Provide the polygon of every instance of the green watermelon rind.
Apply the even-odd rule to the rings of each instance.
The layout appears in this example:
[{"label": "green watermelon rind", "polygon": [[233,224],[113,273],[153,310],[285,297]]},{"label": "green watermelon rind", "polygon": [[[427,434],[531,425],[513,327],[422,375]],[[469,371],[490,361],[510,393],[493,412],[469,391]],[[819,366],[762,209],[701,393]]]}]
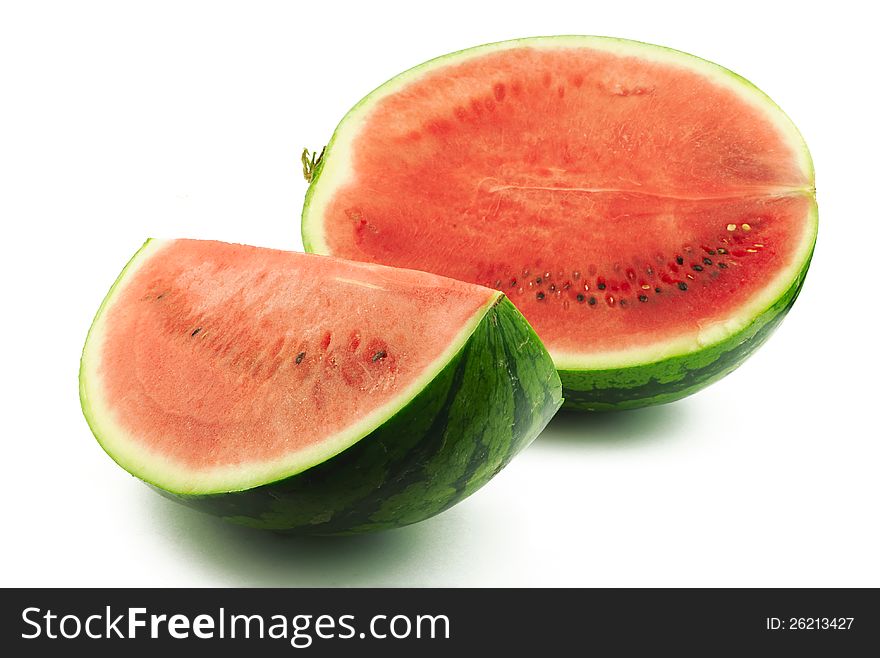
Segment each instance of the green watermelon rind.
[{"label": "green watermelon rind", "polygon": [[[241,525],[300,534],[345,534],[385,529],[410,524],[438,514],[480,488],[537,437],[561,405],[561,382],[549,355],[527,321],[507,298],[499,294],[486,308],[468,337],[417,393],[376,426],[327,459],[271,481],[219,491],[190,493],[146,475],[138,464],[119,455],[117,439],[106,436],[106,426],[96,416],[94,394],[88,381],[87,342],[80,368],[80,396],[83,413],[99,444],[119,465],[166,497]],[[149,243],[149,239],[123,270],[96,314],[96,323]]]},{"label": "green watermelon rind", "polygon": [[[735,318],[740,328],[731,333],[720,332],[704,345],[691,340],[673,348],[661,344],[639,356],[612,357],[600,366],[593,363],[581,363],[577,355],[554,355],[563,385],[566,408],[598,411],[635,408],[678,400],[703,388],[731,372],[762,344],[783,319],[798,295],[811,261],[817,235],[818,217],[814,187],[815,169],[808,147],[794,123],[768,95],[744,77],[718,64],[683,51],[638,41],[601,36],[562,35],[524,38],[491,43],[446,54],[418,65],[388,80],[359,101],[341,120],[326,147],[306,193],[301,219],[302,240],[306,250],[314,253],[331,254],[324,240],[319,214],[312,212],[319,181],[327,162],[332,160],[341,131],[372,103],[414,78],[437,67],[452,64],[459,60],[489,52],[522,46],[589,46],[612,49],[619,46],[631,54],[641,51],[652,56],[668,56],[671,62],[697,69],[709,77],[738,90],[742,98],[758,106],[786,137],[811,185],[801,191],[813,198],[809,215],[810,228],[789,275],[775,282],[770,295],[766,295],[743,316]],[[661,356],[650,357],[652,351]]]},{"label": "green watermelon rind", "polygon": [[566,398],[565,403],[566,408],[588,411],[607,411],[631,409],[672,402],[688,396],[719,380],[737,368],[769,338],[790,310],[801,290],[809,264],[809,259],[795,281],[784,294],[760,314],[745,328],[726,339],[695,352],[686,353],[643,365],[598,370],[559,370]]}]

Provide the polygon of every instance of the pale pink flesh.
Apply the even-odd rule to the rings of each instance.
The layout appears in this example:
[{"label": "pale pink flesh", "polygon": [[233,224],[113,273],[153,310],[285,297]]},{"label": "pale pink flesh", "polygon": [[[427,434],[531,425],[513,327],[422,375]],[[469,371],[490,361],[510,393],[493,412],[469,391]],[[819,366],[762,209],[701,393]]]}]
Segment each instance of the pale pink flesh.
[{"label": "pale pink flesh", "polygon": [[193,469],[269,460],[312,446],[355,423],[402,392],[436,362],[466,325],[494,295],[487,289],[422,273],[354,264],[323,257],[207,241],[176,240],[151,255],[119,288],[106,311],[104,339],[100,349],[100,385],[116,421],[134,441]]}]

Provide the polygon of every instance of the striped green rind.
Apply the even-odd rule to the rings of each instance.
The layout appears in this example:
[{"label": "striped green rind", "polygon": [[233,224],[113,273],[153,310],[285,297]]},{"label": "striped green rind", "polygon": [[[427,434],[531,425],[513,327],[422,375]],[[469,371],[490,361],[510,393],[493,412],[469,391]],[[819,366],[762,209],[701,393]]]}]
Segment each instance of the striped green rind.
[{"label": "striped green rind", "polygon": [[676,401],[694,393],[725,376],[737,368],[756,350],[762,345],[782,321],[794,303],[802,287],[809,265],[809,259],[792,285],[774,303],[758,316],[747,327],[721,342],[698,351],[676,356],[652,363],[617,369],[589,370],[559,370],[564,389],[566,408],[590,411],[605,411],[630,409]]},{"label": "striped green rind", "polygon": [[238,524],[296,534],[351,534],[385,529],[412,524],[442,512],[483,486],[538,435],[561,405],[561,383],[548,354],[530,326],[507,298],[502,298],[486,314],[464,346],[443,369],[407,406],[351,447],[327,461],[291,477],[244,491],[202,495],[181,495],[158,489],[163,495]]}]

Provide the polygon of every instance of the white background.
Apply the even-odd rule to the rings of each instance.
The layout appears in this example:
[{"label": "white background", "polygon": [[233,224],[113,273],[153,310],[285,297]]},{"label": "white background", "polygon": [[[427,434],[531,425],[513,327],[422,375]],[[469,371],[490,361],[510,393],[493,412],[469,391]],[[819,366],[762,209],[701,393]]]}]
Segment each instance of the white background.
[{"label": "white background", "polygon": [[[858,4],[734,3],[723,9],[711,3],[538,2],[324,2],[3,3],[0,13],[0,226],[2,230],[2,500],[1,585],[291,585],[880,586],[878,526],[878,313],[880,278],[877,191],[878,115],[876,21],[859,13]],[[161,498],[114,465],[94,441],[80,412],[77,391],[78,358],[92,316],[121,267],[147,236],[213,238],[283,248],[300,248],[298,218],[305,189],[298,160],[302,146],[321,147],[349,106],[390,76],[439,54],[503,38],[560,33],[612,34],[672,46],[726,65],[766,90],[799,125],[815,157],[821,236],[803,294],[778,333],[742,369],[696,396],[668,406],[614,415],[560,415],[525,453],[476,496],[434,519],[405,529],[367,537],[293,540],[227,525]]]}]

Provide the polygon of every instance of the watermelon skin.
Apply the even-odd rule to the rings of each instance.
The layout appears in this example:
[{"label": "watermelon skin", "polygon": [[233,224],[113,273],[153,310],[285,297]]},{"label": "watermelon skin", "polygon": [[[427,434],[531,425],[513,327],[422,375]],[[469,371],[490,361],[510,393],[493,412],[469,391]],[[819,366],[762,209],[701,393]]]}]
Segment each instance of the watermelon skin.
[{"label": "watermelon skin", "polygon": [[237,524],[289,534],[353,534],[383,530],[415,523],[444,511],[483,486],[538,435],[562,404],[560,380],[550,357],[530,326],[507,298],[502,298],[489,310],[463,348],[411,402],[373,432],[330,460],[286,479],[242,491],[203,495],[183,495],[156,488],[161,495]]},{"label": "watermelon skin", "polygon": [[802,288],[809,265],[809,259],[791,287],[748,326],[725,340],[699,351],[672,357],[650,364],[617,369],[591,370],[559,370],[564,389],[566,408],[584,411],[610,411],[632,409],[677,401],[694,393],[723,378],[744,363],[772,334],[790,310]]}]

